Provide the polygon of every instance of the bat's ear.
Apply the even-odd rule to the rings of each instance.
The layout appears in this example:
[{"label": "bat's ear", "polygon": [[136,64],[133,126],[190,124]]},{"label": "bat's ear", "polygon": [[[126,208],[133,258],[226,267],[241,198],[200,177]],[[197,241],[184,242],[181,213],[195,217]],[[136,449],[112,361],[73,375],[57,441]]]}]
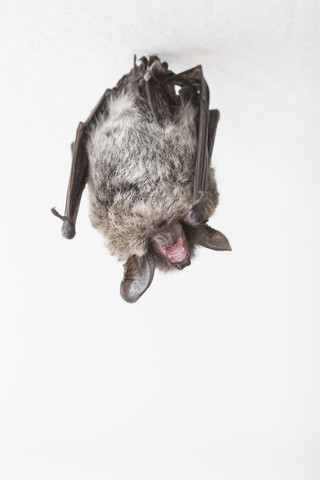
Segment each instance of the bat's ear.
[{"label": "bat's ear", "polygon": [[149,253],[141,257],[131,256],[124,266],[124,276],[120,288],[120,294],[125,301],[132,303],[136,302],[149,287],[153,279],[155,267],[153,258]]},{"label": "bat's ear", "polygon": [[227,250],[231,251],[232,250],[228,240],[224,234],[212,228],[207,225],[202,225],[197,228],[196,240],[198,244],[210,249],[223,251]]}]

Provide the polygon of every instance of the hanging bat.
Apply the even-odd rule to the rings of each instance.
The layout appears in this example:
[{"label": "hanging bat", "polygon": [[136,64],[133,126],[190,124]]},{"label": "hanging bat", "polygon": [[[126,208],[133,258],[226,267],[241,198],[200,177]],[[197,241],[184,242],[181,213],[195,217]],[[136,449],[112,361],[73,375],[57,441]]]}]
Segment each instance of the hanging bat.
[{"label": "hanging bat", "polygon": [[72,146],[73,156],[64,216],[52,209],[53,214],[63,220],[62,235],[68,239],[74,238],[76,220],[83,190],[88,182],[90,203],[90,216],[93,226],[103,234],[110,252],[124,262],[124,276],[119,290],[123,299],[131,303],[137,301],[150,285],[153,279],[155,267],[166,271],[175,268],[180,270],[189,265],[197,244],[215,250],[231,250],[229,242],[223,234],[207,225],[207,221],[214,211],[218,203],[218,193],[213,169],[209,168],[219,116],[219,110],[209,110],[209,91],[200,65],[177,75],[169,70],[166,62],[161,62],[157,56],[141,57],[137,66],[135,56],[132,70],[121,78],[115,88],[106,90],[86,122],[80,123]]}]

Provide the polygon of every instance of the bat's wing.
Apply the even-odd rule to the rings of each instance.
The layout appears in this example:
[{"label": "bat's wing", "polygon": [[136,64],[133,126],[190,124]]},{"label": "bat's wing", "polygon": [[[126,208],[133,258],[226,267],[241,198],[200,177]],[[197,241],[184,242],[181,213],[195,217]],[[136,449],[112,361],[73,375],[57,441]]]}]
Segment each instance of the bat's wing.
[{"label": "bat's wing", "polygon": [[123,268],[125,268],[124,275],[120,288],[120,294],[125,301],[132,303],[136,302],[147,289],[150,285],[153,279],[155,267],[154,261],[151,255],[147,254],[141,257],[131,256]]},{"label": "bat's wing", "polygon": [[202,224],[205,220],[205,206],[208,187],[208,183],[210,163],[214,142],[216,130],[219,119],[219,110],[209,110],[209,91],[208,86],[204,78],[201,65],[176,75],[165,67],[167,65],[161,64],[158,60],[154,60],[150,69],[150,74],[155,81],[163,85],[173,84],[181,87],[179,94],[182,99],[191,99],[198,107],[199,114],[198,123],[197,149],[195,167],[195,172],[193,200],[189,207],[189,220],[196,225]]},{"label": "bat's wing", "polygon": [[73,154],[71,169],[68,188],[65,209],[64,216],[60,215],[53,207],[52,213],[63,220],[62,233],[63,236],[68,239],[72,239],[75,235],[75,226],[82,193],[87,181],[88,169],[89,165],[85,145],[86,129],[84,123],[80,123],[77,130],[76,139],[72,148]]},{"label": "bat's wing", "polygon": [[96,120],[97,116],[107,108],[110,95],[113,91],[113,90],[108,89],[101,98],[87,120],[83,123],[81,122],[78,127],[75,141],[72,145],[72,162],[68,188],[64,216],[60,215],[53,207],[52,213],[63,220],[62,233],[63,236],[68,239],[72,239],[75,235],[75,226],[82,194],[83,191],[87,182],[89,166],[89,161],[86,149],[86,144],[91,125]]},{"label": "bat's wing", "polygon": [[214,142],[215,134],[220,113],[216,110],[209,111],[209,91],[208,86],[204,78],[201,65],[175,76],[175,82],[179,81],[182,88],[192,88],[197,90],[199,109],[199,116],[196,159],[193,200],[189,207],[189,220],[194,224],[202,224],[205,220],[205,205],[208,188],[208,183],[210,163]]},{"label": "bat's wing", "polygon": [[216,110],[210,110],[209,113],[208,137],[208,149],[209,165],[211,160],[214,144],[217,127],[220,116],[220,115],[219,111],[215,109]]}]

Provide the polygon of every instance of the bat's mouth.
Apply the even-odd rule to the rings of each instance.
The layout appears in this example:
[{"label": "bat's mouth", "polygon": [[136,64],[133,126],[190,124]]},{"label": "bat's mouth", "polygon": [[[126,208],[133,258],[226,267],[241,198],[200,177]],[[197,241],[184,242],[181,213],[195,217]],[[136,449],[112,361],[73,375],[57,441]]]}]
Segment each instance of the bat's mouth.
[{"label": "bat's mouth", "polygon": [[153,245],[156,251],[163,257],[172,265],[181,270],[186,266],[190,265],[190,257],[188,245],[185,234],[181,225],[177,224],[173,226],[164,230],[162,230],[153,236]]},{"label": "bat's mouth", "polygon": [[186,266],[190,264],[190,258],[187,243],[183,232],[183,235],[181,234],[177,242],[172,245],[168,246],[163,246],[162,250],[165,257],[170,263],[174,265],[180,270]]}]

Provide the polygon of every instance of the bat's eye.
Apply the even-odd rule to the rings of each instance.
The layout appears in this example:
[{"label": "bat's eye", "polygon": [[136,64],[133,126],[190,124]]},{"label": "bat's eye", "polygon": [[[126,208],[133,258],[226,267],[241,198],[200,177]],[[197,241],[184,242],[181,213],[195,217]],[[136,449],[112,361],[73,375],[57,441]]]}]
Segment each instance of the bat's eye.
[{"label": "bat's eye", "polygon": [[168,224],[167,223],[166,221],[164,221],[160,222],[157,226],[158,229],[159,227],[159,229],[164,227]]}]

